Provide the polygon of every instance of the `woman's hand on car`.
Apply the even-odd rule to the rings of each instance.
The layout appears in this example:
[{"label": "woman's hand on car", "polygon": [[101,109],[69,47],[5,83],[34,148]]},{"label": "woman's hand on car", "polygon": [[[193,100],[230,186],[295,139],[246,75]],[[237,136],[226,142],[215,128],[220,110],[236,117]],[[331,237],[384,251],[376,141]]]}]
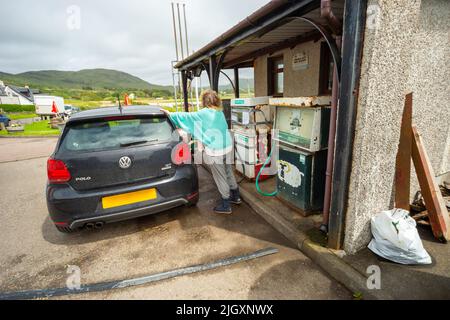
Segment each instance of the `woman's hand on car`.
[{"label": "woman's hand on car", "polygon": [[160,108],[160,111],[164,113],[165,115],[169,116],[170,114],[171,113],[167,110],[163,108]]}]

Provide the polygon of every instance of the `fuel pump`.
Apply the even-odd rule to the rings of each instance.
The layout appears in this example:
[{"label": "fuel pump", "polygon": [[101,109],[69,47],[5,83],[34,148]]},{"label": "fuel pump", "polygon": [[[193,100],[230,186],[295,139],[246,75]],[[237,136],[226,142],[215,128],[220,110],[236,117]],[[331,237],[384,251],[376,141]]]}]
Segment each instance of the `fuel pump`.
[{"label": "fuel pump", "polygon": [[329,129],[330,109],[331,97],[318,97],[278,98],[270,98],[270,106],[275,110],[274,133],[272,143],[273,147],[268,159],[262,164],[262,170],[268,165],[276,144],[279,152],[277,162],[277,189],[270,193],[262,191],[259,185],[261,178],[257,176],[255,184],[259,193],[265,196],[276,196],[287,202],[304,214],[322,209],[325,184],[325,179],[327,151],[327,141]]},{"label": "fuel pump", "polygon": [[[235,99],[231,100],[231,118],[232,130],[235,147],[235,160],[236,170],[242,174],[246,179],[254,180],[260,172],[263,164],[267,160],[267,155],[271,149],[271,139],[272,113],[269,104],[269,97],[256,97],[258,98]],[[263,180],[269,178],[271,175],[264,174],[260,174],[258,179]]]}]

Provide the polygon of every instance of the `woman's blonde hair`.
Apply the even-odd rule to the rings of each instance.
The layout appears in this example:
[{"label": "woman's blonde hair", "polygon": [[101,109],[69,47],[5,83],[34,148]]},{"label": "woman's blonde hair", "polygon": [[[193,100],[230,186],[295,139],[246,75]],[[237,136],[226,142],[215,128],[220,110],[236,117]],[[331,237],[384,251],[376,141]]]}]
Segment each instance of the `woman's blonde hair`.
[{"label": "woman's blonde hair", "polygon": [[222,102],[217,92],[213,90],[209,89],[205,91],[202,94],[201,98],[203,107],[211,108],[217,110],[222,110]]}]

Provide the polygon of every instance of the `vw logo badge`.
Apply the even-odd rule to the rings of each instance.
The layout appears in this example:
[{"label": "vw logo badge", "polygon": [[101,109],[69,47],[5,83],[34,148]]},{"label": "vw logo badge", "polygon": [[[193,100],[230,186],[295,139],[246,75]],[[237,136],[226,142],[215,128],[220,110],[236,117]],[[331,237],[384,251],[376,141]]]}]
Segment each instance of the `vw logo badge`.
[{"label": "vw logo badge", "polygon": [[124,169],[128,169],[131,165],[132,161],[131,160],[128,156],[124,156],[119,159],[119,164],[120,168]]}]

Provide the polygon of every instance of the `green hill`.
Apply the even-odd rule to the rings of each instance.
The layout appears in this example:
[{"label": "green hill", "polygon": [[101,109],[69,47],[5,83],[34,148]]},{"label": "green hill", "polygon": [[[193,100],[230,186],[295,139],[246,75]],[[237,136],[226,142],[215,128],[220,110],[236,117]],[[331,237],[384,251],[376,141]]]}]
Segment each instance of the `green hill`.
[{"label": "green hill", "polygon": [[172,91],[172,86],[163,86],[151,84],[139,78],[124,72],[106,69],[87,69],[78,71],[57,71],[53,70],[33,71],[16,74],[12,74],[0,72],[0,79],[8,84],[22,86],[27,85],[31,87],[42,88],[56,88],[79,89],[89,88],[94,90],[109,89],[162,90]]}]

